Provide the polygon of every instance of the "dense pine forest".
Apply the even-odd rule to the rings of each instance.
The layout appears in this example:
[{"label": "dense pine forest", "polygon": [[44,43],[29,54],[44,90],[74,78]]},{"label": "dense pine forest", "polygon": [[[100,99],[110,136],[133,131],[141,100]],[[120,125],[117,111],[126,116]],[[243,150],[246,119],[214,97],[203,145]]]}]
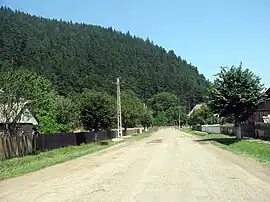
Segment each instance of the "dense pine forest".
[{"label": "dense pine forest", "polygon": [[23,12],[15,11],[5,7],[0,8],[0,58],[1,68],[5,68],[9,66],[22,67],[33,70],[51,80],[53,84],[60,94],[65,95],[74,92],[81,92],[85,89],[92,89],[98,91],[104,91],[111,94],[115,94],[115,85],[116,77],[121,76],[122,88],[132,90],[139,97],[144,100],[149,98],[154,94],[161,92],[170,92],[176,94],[186,102],[188,98],[190,103],[197,102],[201,100],[207,86],[207,82],[203,75],[199,74],[197,68],[180,57],[176,56],[173,51],[167,51],[163,48],[155,44],[148,39],[144,40],[128,33],[123,33],[112,28],[102,28],[104,27],[48,19],[32,16]]}]

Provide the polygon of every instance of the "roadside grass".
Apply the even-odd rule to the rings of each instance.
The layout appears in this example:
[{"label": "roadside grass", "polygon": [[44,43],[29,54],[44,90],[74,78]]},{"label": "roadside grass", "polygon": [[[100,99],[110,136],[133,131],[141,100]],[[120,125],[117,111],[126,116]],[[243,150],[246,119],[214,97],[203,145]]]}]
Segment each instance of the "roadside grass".
[{"label": "roadside grass", "polygon": [[269,164],[270,162],[270,144],[265,143],[261,141],[253,141],[244,139],[240,141],[235,138],[234,136],[230,136],[221,134],[209,134],[205,132],[195,131],[194,131],[190,129],[185,129],[184,132],[194,135],[200,138],[200,139],[195,141],[201,143],[205,143],[209,142],[219,147],[227,150],[239,155],[242,155],[250,157],[255,159],[261,162]]},{"label": "roadside grass", "polygon": [[0,159],[0,181],[5,179],[22,175],[31,172],[37,171],[43,168],[50,166],[68,161],[91,153],[96,152],[117,144],[121,143],[125,141],[134,141],[139,140],[146,137],[149,137],[153,131],[150,131],[145,133],[137,134],[132,135],[131,138],[126,139],[122,141],[116,142],[111,141],[113,140],[102,141],[101,144],[91,143],[87,144],[83,144],[79,146],[72,146],[41,152],[31,155],[9,159]]},{"label": "roadside grass", "polygon": [[22,157],[13,158],[0,161],[0,180],[3,180],[12,177],[18,176],[27,173],[39,170],[46,167],[57,164],[62,163],[69,160],[104,149],[108,147],[117,144],[110,141],[102,141],[108,143],[98,144],[94,143],[79,145],[81,146],[70,146],[43,152],[33,155],[29,155]]}]

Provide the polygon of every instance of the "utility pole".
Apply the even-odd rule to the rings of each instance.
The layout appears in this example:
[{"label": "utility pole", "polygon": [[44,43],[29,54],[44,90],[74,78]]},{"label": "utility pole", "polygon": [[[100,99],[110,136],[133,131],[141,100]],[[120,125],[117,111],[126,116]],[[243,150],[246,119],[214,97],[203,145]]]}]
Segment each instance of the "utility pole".
[{"label": "utility pole", "polygon": [[181,128],[181,119],[180,114],[181,116],[180,111],[180,107],[179,109],[179,131]]},{"label": "utility pole", "polygon": [[117,119],[118,129],[117,138],[122,138],[122,126],[121,111],[121,100],[120,85],[120,80],[121,79],[117,78]]}]

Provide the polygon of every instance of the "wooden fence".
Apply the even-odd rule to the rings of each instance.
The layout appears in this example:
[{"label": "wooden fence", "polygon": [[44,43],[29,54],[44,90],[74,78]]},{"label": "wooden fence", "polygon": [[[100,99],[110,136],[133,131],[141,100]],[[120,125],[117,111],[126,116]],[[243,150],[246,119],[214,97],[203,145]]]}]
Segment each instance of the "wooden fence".
[{"label": "wooden fence", "polygon": [[0,140],[0,154],[6,158],[10,158],[27,155],[28,154],[35,153],[38,149],[38,135],[34,135],[30,134],[32,135],[23,135],[13,136],[1,135]]},{"label": "wooden fence", "polygon": [[[70,133],[46,134],[35,135],[31,134],[14,136],[3,135],[5,134],[0,135],[0,155],[5,158],[9,158],[18,157],[30,154],[35,154],[36,152],[60,148],[60,147],[73,146],[90,143],[96,141],[94,140],[101,141],[108,140],[116,137],[117,131],[99,131],[97,134],[97,140],[95,137],[96,134],[91,131],[90,132]],[[123,135],[127,135],[140,132],[140,129],[132,129],[127,131],[123,131]]]},{"label": "wooden fence", "polygon": [[[249,122],[241,125],[241,132],[243,137],[256,138],[258,138],[266,140],[270,140],[270,124],[264,123],[253,123]],[[219,133],[227,135],[235,135],[236,133],[236,129],[234,125],[233,124],[223,125],[215,124],[217,125],[210,125],[192,126],[193,131],[194,130],[201,131],[211,133]]]},{"label": "wooden fence", "polygon": [[255,137],[258,138],[268,140],[270,140],[270,124],[268,123],[269,124],[261,123],[257,123],[256,122],[254,131],[255,133]]}]

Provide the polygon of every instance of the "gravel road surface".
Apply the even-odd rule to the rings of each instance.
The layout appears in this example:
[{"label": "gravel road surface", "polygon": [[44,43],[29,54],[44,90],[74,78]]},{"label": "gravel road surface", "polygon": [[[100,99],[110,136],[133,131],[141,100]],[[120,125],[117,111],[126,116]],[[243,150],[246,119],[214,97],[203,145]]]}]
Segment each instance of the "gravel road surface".
[{"label": "gravel road surface", "polygon": [[172,129],[163,129],[149,137],[136,142],[119,145],[98,153],[92,154],[61,164],[19,177],[6,180],[0,182],[0,202],[7,201],[13,202],[18,201],[24,201],[28,202],[35,201],[91,201],[96,202],[100,201],[109,202],[146,202],[215,201],[270,201],[270,183],[269,176],[265,167],[251,160],[236,156],[226,151],[221,150],[210,144],[200,144],[188,135]]}]

